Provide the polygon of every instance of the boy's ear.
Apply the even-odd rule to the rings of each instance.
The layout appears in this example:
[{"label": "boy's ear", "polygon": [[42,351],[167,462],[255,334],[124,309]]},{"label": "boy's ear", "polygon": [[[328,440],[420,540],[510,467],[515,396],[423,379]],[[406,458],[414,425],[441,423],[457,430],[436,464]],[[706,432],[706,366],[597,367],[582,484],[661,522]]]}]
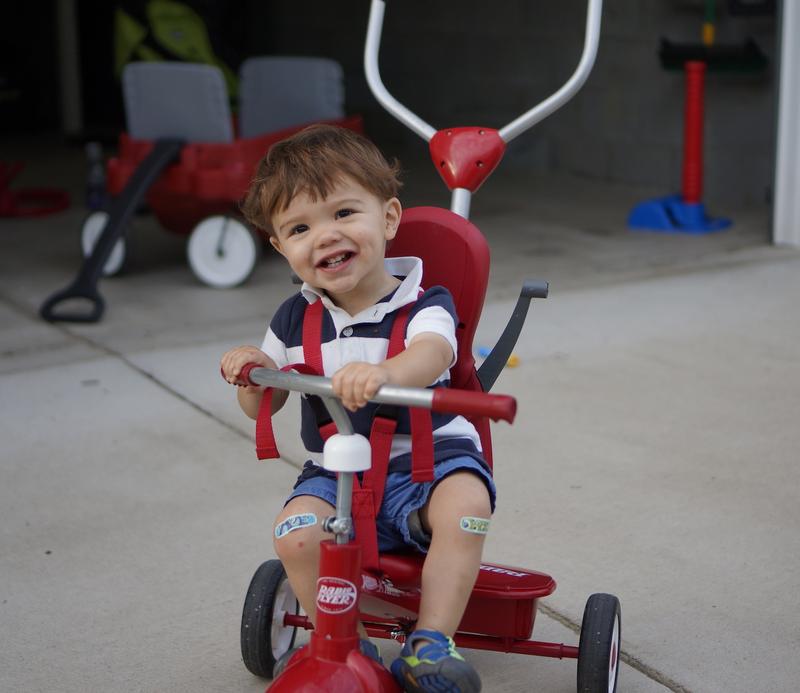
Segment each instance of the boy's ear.
[{"label": "boy's ear", "polygon": [[282,255],[284,255],[281,246],[280,242],[276,236],[270,234],[269,241],[273,248]]},{"label": "boy's ear", "polygon": [[392,198],[386,202],[385,211],[385,223],[386,225],[385,236],[386,241],[391,240],[395,237],[400,221],[402,213],[402,207],[400,201],[396,198]]}]

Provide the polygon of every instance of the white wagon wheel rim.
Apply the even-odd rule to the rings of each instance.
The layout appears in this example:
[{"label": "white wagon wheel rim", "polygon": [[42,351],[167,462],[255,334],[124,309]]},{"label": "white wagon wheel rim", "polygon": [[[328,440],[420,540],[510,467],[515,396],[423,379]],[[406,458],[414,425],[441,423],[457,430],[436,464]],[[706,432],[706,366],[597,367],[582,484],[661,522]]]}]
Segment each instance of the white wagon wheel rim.
[{"label": "white wagon wheel rim", "polygon": [[[84,257],[90,256],[108,221],[110,215],[104,211],[95,211],[87,217],[82,227],[81,238],[82,249]],[[114,245],[103,267],[103,276],[111,276],[119,272],[125,260],[125,242],[121,237]]]},{"label": "white wagon wheel rim", "polygon": [[233,218],[222,216],[213,216],[205,219],[199,223],[191,233],[187,249],[190,266],[200,280],[209,285],[220,288],[227,288],[239,285],[249,277],[255,266],[259,249],[253,234],[245,225]]}]

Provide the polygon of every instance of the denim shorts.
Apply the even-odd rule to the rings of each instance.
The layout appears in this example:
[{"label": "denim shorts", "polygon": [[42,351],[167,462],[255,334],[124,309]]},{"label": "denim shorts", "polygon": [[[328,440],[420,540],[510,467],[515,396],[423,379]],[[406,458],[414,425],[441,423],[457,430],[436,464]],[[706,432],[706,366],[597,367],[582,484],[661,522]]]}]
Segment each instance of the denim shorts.
[{"label": "denim shorts", "polygon": [[[483,480],[489,493],[492,511],[495,507],[496,489],[490,473],[475,458],[468,456],[459,456],[440,461],[434,465],[434,481],[419,483],[412,482],[410,472],[394,472],[387,475],[383,501],[376,519],[379,552],[399,551],[411,547],[425,554],[431,539],[422,526],[418,511],[424,506],[437,483],[450,474],[459,471],[468,471],[477,475]],[[324,475],[308,477],[308,470],[299,479],[287,502],[296,497],[306,495],[318,497],[335,507],[337,487],[336,478]]]}]

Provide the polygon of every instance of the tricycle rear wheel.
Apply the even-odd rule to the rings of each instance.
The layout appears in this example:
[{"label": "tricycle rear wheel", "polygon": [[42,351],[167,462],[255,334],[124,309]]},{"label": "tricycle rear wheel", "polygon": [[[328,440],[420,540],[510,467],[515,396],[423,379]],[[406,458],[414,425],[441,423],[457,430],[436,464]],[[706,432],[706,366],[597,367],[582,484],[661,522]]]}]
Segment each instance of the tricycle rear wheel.
[{"label": "tricycle rear wheel", "polygon": [[244,603],[241,626],[241,652],[245,665],[250,672],[257,676],[271,678],[276,661],[287,651],[293,647],[298,629],[292,626],[285,626],[283,622],[286,613],[298,614],[300,607],[288,580],[284,569],[280,561],[274,559],[265,562],[258,568],[251,581]]},{"label": "tricycle rear wheel", "polygon": [[619,600],[614,595],[599,593],[591,595],[587,601],[582,621],[577,668],[578,693],[614,693],[617,687],[621,626],[621,613]]}]

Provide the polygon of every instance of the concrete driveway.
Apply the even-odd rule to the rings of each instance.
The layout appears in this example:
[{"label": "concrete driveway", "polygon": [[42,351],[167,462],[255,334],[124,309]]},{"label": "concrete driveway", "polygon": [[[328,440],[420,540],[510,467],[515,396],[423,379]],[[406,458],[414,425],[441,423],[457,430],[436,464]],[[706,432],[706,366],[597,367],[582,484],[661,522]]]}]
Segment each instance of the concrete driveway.
[{"label": "concrete driveway", "polygon": [[[630,235],[620,224],[620,197],[587,194],[598,215],[592,225],[576,217],[560,222],[507,205],[510,178],[475,213],[496,254],[491,288],[477,343],[492,344],[511,309],[513,288],[526,276],[551,280],[552,297],[535,305],[516,351],[522,364],[504,372],[494,389],[519,398],[518,424],[495,427],[499,503],[486,558],[543,570],[554,575],[560,587],[541,607],[534,637],[573,643],[588,594],[613,591],[623,602],[623,661],[619,691],[792,691],[799,677],[800,473],[800,319],[800,252],[764,246],[759,227],[703,239]],[[136,220],[139,250],[128,275],[101,283],[109,311],[98,325],[46,324],[36,315],[40,301],[75,275],[81,211],[75,208],[55,218],[0,221],[0,351],[0,691],[259,691],[266,685],[243,669],[237,634],[245,588],[258,563],[272,556],[269,525],[297,473],[294,411],[282,414],[278,433],[286,460],[258,463],[253,454],[252,427],[235,406],[233,392],[218,376],[218,356],[231,345],[259,340],[269,315],[292,288],[279,258],[265,258],[248,285],[227,292],[198,285],[182,259],[182,240],[162,233],[147,219]],[[575,662],[472,651],[487,691],[575,691]],[[382,642],[383,657],[392,659],[398,646]],[[532,251],[523,258],[514,243],[527,243]]]}]

